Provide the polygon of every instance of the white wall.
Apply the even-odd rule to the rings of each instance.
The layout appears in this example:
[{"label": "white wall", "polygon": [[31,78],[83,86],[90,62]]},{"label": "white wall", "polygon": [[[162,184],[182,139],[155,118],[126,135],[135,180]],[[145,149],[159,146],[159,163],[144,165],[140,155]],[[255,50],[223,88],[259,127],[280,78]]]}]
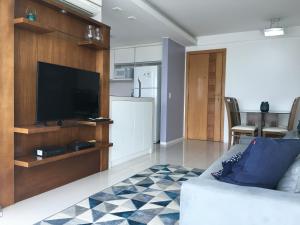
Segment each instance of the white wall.
[{"label": "white wall", "polygon": [[[242,110],[259,110],[261,101],[269,101],[270,105],[270,110],[275,111],[289,111],[291,107],[294,98],[300,95],[300,27],[296,27],[287,29],[287,35],[279,38],[265,38],[262,32],[258,31],[208,36],[198,38],[198,46],[187,47],[186,51],[191,51],[212,49],[227,48],[226,78],[225,89],[225,96],[236,97]],[[226,118],[224,129],[224,141],[227,142],[227,120]]]}]

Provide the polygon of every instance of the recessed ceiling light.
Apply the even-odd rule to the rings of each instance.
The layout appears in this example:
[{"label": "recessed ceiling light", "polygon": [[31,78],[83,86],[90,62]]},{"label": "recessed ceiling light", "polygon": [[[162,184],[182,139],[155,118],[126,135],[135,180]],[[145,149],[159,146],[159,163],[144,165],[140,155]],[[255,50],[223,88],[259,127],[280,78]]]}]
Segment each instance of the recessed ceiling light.
[{"label": "recessed ceiling light", "polygon": [[278,18],[274,18],[276,19],[271,19],[271,23],[269,28],[264,29],[264,34],[266,37],[281,36],[285,34],[284,28],[282,27],[280,23],[280,19]]},{"label": "recessed ceiling light", "polygon": [[113,7],[112,10],[116,11],[120,11],[118,12],[123,11],[123,9],[117,6],[115,7]]},{"label": "recessed ceiling light", "polygon": [[67,11],[64,9],[62,9],[59,11],[63,14],[67,14]]},{"label": "recessed ceiling light", "polygon": [[131,20],[135,20],[138,19],[134,16],[128,16],[128,19]]}]

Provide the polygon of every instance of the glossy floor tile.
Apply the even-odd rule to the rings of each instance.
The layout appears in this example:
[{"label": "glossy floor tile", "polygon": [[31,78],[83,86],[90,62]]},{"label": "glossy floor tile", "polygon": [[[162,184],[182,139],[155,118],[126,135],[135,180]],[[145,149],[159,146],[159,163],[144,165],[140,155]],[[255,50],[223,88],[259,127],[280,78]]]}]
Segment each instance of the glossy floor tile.
[{"label": "glossy floor tile", "polygon": [[64,209],[71,206],[92,195],[129,177],[154,165],[167,163],[175,165],[180,165],[193,168],[205,169],[216,159],[222,154],[226,147],[223,143],[199,141],[185,141],[171,146],[163,147],[155,144],[153,153],[127,162],[114,167],[107,171],[101,172],[63,186],[23,201],[4,209],[2,218],[0,216],[0,225],[31,225]]},{"label": "glossy floor tile", "polygon": [[122,225],[134,224],[145,225],[179,225],[179,216],[180,192],[182,183],[192,178],[196,178],[202,174],[203,170],[183,167],[178,165],[174,166],[167,164],[156,165],[137,174],[119,183],[93,195],[86,199],[34,225],[73,225],[77,224]]}]

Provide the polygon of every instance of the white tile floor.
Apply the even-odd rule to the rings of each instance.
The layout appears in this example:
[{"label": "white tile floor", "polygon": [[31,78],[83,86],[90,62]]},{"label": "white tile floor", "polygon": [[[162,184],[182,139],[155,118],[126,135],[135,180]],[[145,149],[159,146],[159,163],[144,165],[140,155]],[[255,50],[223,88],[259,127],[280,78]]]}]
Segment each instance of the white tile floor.
[{"label": "white tile floor", "polygon": [[0,216],[0,225],[30,225],[39,221],[64,209],[86,198],[91,195],[125,179],[153,165],[161,163],[167,163],[177,165],[182,165],[187,167],[191,167],[205,169],[217,158],[222,154],[226,147],[223,143],[199,141],[185,141],[174,145],[166,147],[162,147],[159,145],[155,145],[155,151],[151,154],[138,158],[114,167],[107,171],[95,174],[85,178],[47,192],[20,202],[4,209],[2,218]]}]

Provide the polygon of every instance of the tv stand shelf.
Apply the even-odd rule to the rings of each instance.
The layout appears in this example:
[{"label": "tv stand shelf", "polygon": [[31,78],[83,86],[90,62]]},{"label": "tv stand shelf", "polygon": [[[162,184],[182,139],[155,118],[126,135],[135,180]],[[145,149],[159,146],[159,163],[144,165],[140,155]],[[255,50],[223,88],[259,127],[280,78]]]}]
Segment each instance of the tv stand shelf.
[{"label": "tv stand shelf", "polygon": [[96,41],[92,40],[84,40],[77,43],[79,44],[77,45],[90,48],[99,50],[103,49],[107,49],[104,45],[104,44],[100,42],[100,43]]},{"label": "tv stand shelf", "polygon": [[31,21],[26,18],[22,17],[20,18],[15,18],[14,21],[14,25],[17,27],[24,29],[29,30],[36,33],[42,34],[47,33],[54,32],[54,30],[49,27],[45,25],[43,25],[36,21]]},{"label": "tv stand shelf", "polygon": [[85,126],[90,126],[95,127],[98,125],[113,124],[113,121],[111,120],[107,120],[103,121],[99,121],[95,122],[91,121],[75,121],[74,123],[66,124],[66,126],[48,125],[49,126],[39,125],[32,125],[26,126],[14,127],[14,132],[16,133],[29,135],[34,134],[42,133],[55,132],[60,130],[61,129],[70,127]]},{"label": "tv stand shelf", "polygon": [[110,143],[99,143],[101,144],[96,144],[96,146],[92,148],[85,149],[78,151],[67,152],[67,153],[60,155],[45,158],[39,159],[36,156],[32,155],[25,156],[16,158],[14,161],[14,165],[17,166],[21,167],[30,168],[43,165],[54,162],[70,158],[75,157],[97,151],[101,150],[101,149],[110,147],[114,144]]},{"label": "tv stand shelf", "polygon": [[26,126],[14,127],[14,132],[17,133],[30,135],[31,134],[45,133],[58,131],[62,128],[59,126],[46,126],[40,125],[42,126],[36,125],[29,125],[31,126]]},{"label": "tv stand shelf", "polygon": [[104,120],[102,121],[78,121],[79,126],[80,125],[93,126],[94,126],[94,127],[98,125],[113,124],[113,120]]}]

